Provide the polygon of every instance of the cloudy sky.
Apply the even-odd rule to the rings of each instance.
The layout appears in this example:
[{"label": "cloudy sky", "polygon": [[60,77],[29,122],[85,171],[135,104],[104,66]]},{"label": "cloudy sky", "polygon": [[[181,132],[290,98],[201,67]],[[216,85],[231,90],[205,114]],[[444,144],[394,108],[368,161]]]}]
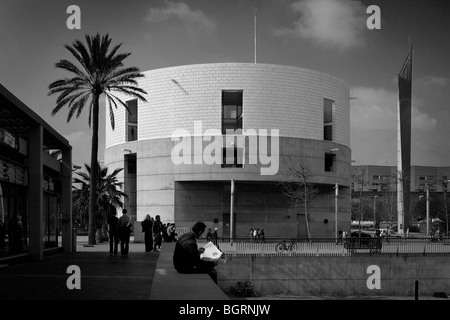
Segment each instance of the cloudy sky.
[{"label": "cloudy sky", "polygon": [[[79,165],[90,162],[90,132],[86,114],[66,124],[67,111],[63,109],[55,117],[50,116],[56,97],[47,95],[49,83],[67,75],[53,67],[62,58],[73,59],[63,45],[72,43],[76,39],[84,39],[84,34],[109,33],[115,43],[122,43],[121,52],[133,52],[125,61],[126,66],[135,66],[144,71],[164,67],[200,63],[245,62],[252,63],[254,59],[253,6],[257,7],[257,62],[304,67],[336,75],[351,87],[351,137],[352,159],[363,164],[396,165],[396,138],[397,76],[408,53],[410,45],[414,43],[412,165],[450,166],[450,1],[444,0],[354,0],[185,0],[74,1],[54,0],[27,1],[21,0],[0,0],[0,83],[9,90],[69,140],[74,149],[73,162]],[[81,8],[81,30],[69,30],[65,24],[70,15],[66,12],[68,7],[74,4]],[[369,5],[377,5],[381,11],[381,30],[369,30],[366,25]],[[103,109],[101,120],[99,159],[103,159],[105,118]]]}]

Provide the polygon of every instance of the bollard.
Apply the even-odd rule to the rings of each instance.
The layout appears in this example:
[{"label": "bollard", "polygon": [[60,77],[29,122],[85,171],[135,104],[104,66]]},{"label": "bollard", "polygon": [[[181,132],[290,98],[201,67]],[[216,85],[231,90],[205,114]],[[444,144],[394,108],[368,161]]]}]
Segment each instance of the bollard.
[{"label": "bollard", "polygon": [[416,280],[415,283],[415,300],[418,300],[418,280]]}]

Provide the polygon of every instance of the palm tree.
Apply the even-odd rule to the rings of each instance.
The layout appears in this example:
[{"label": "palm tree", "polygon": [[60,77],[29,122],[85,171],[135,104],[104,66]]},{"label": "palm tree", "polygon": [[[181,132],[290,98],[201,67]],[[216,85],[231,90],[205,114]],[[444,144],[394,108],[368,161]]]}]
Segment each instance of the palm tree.
[{"label": "palm tree", "polygon": [[[85,35],[87,47],[80,40],[75,40],[73,44],[64,46],[75,58],[82,68],[65,59],[60,60],[55,66],[71,73],[72,78],[66,78],[52,82],[49,86],[49,91],[48,95],[57,94],[56,106],[52,111],[53,117],[62,107],[67,106],[69,110],[67,122],[71,120],[75,113],[78,119],[85,106],[89,106],[89,127],[92,119],[92,134],[91,167],[96,167],[98,160],[98,135],[99,113],[99,98],[104,93],[109,104],[110,121],[113,131],[115,127],[113,105],[117,110],[117,105],[121,104],[129,112],[127,105],[119,98],[112,93],[114,92],[131,96],[145,102],[147,101],[142,94],[147,93],[137,86],[136,78],[143,77],[138,68],[134,67],[123,68],[123,60],[132,53],[115,54],[122,44],[117,45],[110,50],[111,39],[107,34],[101,37],[98,33],[96,36]],[[97,196],[95,189],[91,189],[89,200],[89,244],[95,244],[96,219],[97,209]],[[97,173],[95,169],[90,176],[91,180],[90,185],[94,185],[97,180]]]},{"label": "palm tree", "polygon": [[[87,193],[83,191],[94,189],[98,194],[96,206],[98,208],[98,212],[96,222],[96,229],[103,228],[110,214],[116,211],[117,208],[123,208],[123,198],[128,198],[127,194],[121,191],[124,182],[120,182],[117,178],[117,175],[124,169],[122,168],[115,169],[111,174],[108,174],[108,167],[101,167],[99,163],[97,163],[96,170],[92,170],[89,165],[85,164],[86,172],[80,171],[75,172],[79,177],[73,178],[73,183],[81,186],[77,187],[74,187],[75,191],[78,196],[77,200],[81,203],[86,202]],[[96,172],[97,178],[96,188],[90,188],[91,184],[91,179],[94,172]],[[101,241],[104,236],[104,232],[100,238]]]}]

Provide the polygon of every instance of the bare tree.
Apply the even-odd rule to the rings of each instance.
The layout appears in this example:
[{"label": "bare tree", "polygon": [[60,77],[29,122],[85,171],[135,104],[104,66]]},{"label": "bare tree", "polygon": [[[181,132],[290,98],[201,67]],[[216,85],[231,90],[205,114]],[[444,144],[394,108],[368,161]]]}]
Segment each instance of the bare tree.
[{"label": "bare tree", "polygon": [[280,182],[282,192],[290,201],[291,205],[295,206],[299,205],[304,207],[305,221],[307,232],[308,240],[311,240],[311,235],[309,225],[308,206],[316,199],[319,194],[319,190],[311,181],[313,173],[304,156],[294,159],[290,157],[283,158],[280,171],[284,178],[282,182]]},{"label": "bare tree", "polygon": [[361,233],[361,220],[363,220],[362,202],[365,195],[364,189],[369,185],[368,170],[367,166],[365,165],[362,165],[358,166],[352,167],[352,181],[354,185],[354,190],[358,190],[359,210],[359,230]]}]

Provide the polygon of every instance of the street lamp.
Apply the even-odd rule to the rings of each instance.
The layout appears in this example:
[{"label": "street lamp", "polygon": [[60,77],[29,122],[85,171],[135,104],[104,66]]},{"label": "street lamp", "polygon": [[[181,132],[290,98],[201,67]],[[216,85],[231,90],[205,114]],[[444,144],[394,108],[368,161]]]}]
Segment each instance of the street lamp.
[{"label": "street lamp", "polygon": [[376,199],[378,196],[379,195],[374,195],[374,228],[376,225]]},{"label": "street lamp", "polygon": [[426,235],[428,239],[429,236],[429,188],[428,184],[424,185],[426,186],[426,232],[427,230]]},{"label": "street lamp", "polygon": [[338,238],[338,203],[339,187],[338,183],[336,183],[334,189],[335,187],[335,236],[337,240]]},{"label": "street lamp", "polygon": [[446,236],[448,239],[449,235],[449,231],[448,214],[447,199],[447,195],[446,193],[447,189],[447,185],[450,180],[446,180],[444,181],[445,185],[443,186],[444,188],[444,202],[446,218]]}]

